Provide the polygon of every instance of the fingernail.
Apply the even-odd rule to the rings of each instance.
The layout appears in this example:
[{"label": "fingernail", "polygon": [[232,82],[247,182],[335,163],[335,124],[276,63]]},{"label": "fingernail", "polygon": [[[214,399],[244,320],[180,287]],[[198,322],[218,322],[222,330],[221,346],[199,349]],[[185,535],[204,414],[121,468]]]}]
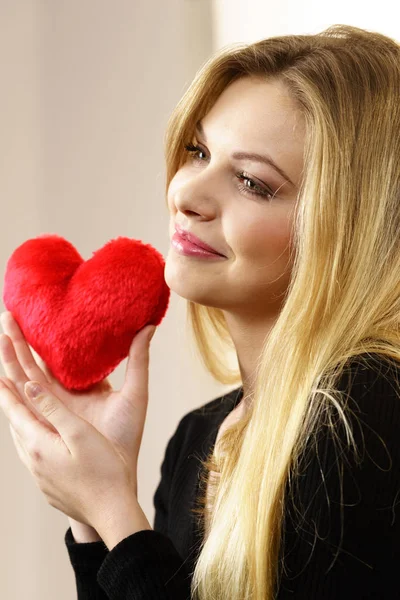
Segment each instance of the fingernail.
[{"label": "fingernail", "polygon": [[44,391],[42,387],[38,384],[29,382],[26,386],[26,389],[28,396],[34,399],[38,397]]}]

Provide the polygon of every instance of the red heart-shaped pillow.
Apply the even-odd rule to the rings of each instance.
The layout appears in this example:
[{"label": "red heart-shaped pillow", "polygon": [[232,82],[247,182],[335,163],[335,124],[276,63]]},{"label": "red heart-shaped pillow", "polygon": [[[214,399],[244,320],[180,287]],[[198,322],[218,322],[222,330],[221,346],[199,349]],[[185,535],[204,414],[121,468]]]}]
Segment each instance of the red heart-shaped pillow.
[{"label": "red heart-shaped pillow", "polygon": [[25,242],[14,251],[7,263],[2,301],[18,323],[27,341],[43,360],[54,375],[65,388],[78,391],[87,390],[108,376],[129,353],[131,342],[138,331],[150,324],[158,325],[163,318],[169,305],[170,291],[164,279],[165,262],[161,254],[151,246],[140,241],[124,237],[109,241],[89,259],[85,261],[70,242],[57,235],[46,234]]}]

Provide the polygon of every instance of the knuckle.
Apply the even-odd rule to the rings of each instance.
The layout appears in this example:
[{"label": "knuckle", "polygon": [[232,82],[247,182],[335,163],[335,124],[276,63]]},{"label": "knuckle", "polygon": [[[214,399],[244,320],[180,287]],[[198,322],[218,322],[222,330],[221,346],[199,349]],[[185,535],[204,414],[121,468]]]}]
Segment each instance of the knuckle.
[{"label": "knuckle", "polygon": [[40,450],[37,444],[32,444],[28,449],[32,462],[33,466],[38,465],[42,460],[42,455]]},{"label": "knuckle", "polygon": [[76,428],[70,433],[70,436],[69,436],[73,443],[74,442],[79,442],[83,437],[82,432],[80,429]]},{"label": "knuckle", "polygon": [[34,463],[39,463],[41,460],[41,454],[39,450],[35,448],[31,450],[31,456]]},{"label": "knuckle", "polygon": [[41,462],[42,460],[42,453],[37,439],[35,438],[31,438],[26,444],[26,449],[33,463],[33,464],[37,464]]}]

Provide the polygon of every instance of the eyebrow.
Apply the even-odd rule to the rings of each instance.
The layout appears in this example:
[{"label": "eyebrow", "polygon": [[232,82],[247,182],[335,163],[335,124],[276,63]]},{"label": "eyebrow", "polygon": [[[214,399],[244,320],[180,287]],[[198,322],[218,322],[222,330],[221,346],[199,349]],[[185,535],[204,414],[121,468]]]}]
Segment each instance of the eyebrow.
[{"label": "eyebrow", "polygon": [[[240,160],[252,160],[258,162],[265,163],[273,168],[285,179],[294,187],[296,187],[285,172],[272,160],[272,158],[266,155],[261,155],[257,153],[238,152],[234,152],[231,156],[235,159]],[[198,121],[196,125],[196,129],[202,136],[207,143],[206,136],[201,121]]]}]

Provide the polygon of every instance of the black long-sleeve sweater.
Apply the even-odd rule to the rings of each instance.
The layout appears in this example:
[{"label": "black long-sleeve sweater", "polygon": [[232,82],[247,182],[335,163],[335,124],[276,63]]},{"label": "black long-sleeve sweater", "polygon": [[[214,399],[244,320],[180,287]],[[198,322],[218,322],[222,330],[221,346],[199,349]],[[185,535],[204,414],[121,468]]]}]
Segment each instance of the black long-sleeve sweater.
[{"label": "black long-sleeve sweater", "polygon": [[[342,376],[338,389],[345,390],[350,376],[351,409],[358,418],[350,417],[356,442],[361,452],[361,462],[357,463],[345,443],[345,432],[338,419],[337,435],[344,444],[341,454],[327,428],[320,428],[317,444],[305,463],[294,497],[296,507],[301,509],[303,520],[299,520],[292,501],[287,500],[281,556],[285,556],[286,570],[282,577],[277,600],[390,600],[400,598],[400,584],[397,570],[400,565],[400,397],[395,385],[395,377],[400,378],[400,367],[390,367],[382,361],[363,367],[356,360]],[[79,600],[190,600],[190,584],[201,539],[199,518],[190,512],[199,489],[200,460],[204,460],[215,443],[218,429],[224,419],[243,397],[243,391],[241,387],[184,415],[168,443],[161,469],[161,479],[154,495],[155,517],[153,530],[140,531],[124,539],[109,552],[103,542],[76,543],[69,527],[65,535],[65,542],[75,575]]]}]

